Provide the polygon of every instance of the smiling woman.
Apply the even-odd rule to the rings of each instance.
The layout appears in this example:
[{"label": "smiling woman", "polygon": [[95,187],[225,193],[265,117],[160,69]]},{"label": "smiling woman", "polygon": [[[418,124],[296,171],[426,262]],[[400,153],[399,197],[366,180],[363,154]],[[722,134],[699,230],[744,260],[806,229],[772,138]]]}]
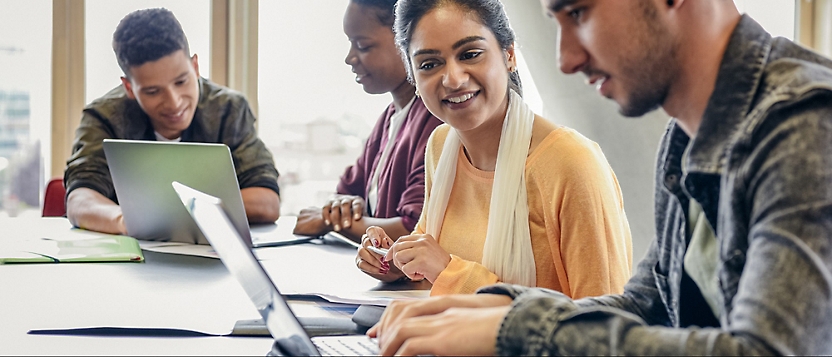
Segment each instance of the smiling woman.
[{"label": "smiling woman", "polygon": [[[259,135],[272,151],[281,174],[281,207],[284,214],[292,215],[310,206],[319,208],[334,194],[337,183],[346,168],[355,163],[355,158],[361,154],[382,110],[391,103],[391,96],[385,92],[375,95],[374,82],[365,87],[363,81],[364,69],[344,64],[352,43],[344,29],[346,10],[350,7],[356,7],[351,0],[307,0],[302,2],[284,1],[260,1],[259,6],[259,81]],[[524,96],[535,112],[542,112],[540,98],[525,71],[517,71],[523,76]],[[383,13],[379,7],[365,6],[369,8],[358,23],[368,27],[377,25]],[[383,63],[394,65],[402,62],[391,39],[392,53]],[[386,0],[371,0],[359,2],[381,4],[391,2]],[[366,50],[378,54],[378,46]],[[362,49],[366,41],[358,41],[357,45]],[[391,22],[393,17],[391,9],[388,17]],[[524,69],[522,61],[517,68]],[[393,36],[392,30],[386,36]]]},{"label": "smiling woman", "polygon": [[[427,146],[425,207],[413,235],[400,238],[393,245],[381,229],[368,229],[368,238],[390,248],[384,260],[390,260],[410,279],[427,278],[433,285],[432,294],[471,293],[480,287],[500,281],[559,290],[572,297],[592,296],[620,292],[630,273],[631,257],[630,233],[617,181],[598,145],[570,129],[555,125],[530,111],[521,96],[513,32],[500,2],[495,0],[416,1],[400,0],[396,15],[396,39],[410,76],[428,109],[445,123],[434,132]],[[364,249],[358,252],[365,261],[368,256]]]}]

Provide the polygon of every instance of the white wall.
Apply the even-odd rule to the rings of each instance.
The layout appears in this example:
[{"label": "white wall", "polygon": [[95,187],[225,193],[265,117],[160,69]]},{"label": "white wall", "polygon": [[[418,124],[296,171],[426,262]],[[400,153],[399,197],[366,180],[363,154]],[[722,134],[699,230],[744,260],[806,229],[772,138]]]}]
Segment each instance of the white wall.
[{"label": "white wall", "polygon": [[[597,94],[592,86],[585,85],[583,75],[565,75],[558,69],[556,42],[558,27],[555,22],[545,17],[538,1],[520,0],[503,0],[512,25],[517,34],[517,41],[537,87],[543,104],[542,115],[553,122],[573,128],[599,144],[618,177],[624,196],[625,206],[633,236],[633,252],[634,262],[640,261],[654,236],[653,193],[654,170],[657,146],[669,118],[667,114],[660,110],[637,119],[621,117],[613,103]],[[794,0],[736,0],[741,10],[747,12],[776,36],[794,37]]]},{"label": "white wall", "polygon": [[794,40],[795,34],[795,12],[796,8],[795,0],[734,0],[735,3],[740,13],[746,13],[758,22],[769,32],[775,37],[779,36]]}]

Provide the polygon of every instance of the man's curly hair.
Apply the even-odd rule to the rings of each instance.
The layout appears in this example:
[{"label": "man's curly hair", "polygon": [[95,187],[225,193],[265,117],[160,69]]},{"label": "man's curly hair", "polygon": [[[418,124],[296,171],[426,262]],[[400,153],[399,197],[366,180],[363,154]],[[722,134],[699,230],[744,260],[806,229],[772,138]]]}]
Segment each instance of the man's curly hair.
[{"label": "man's curly hair", "polygon": [[155,61],[172,53],[179,50],[184,50],[186,56],[190,56],[188,42],[180,24],[171,11],[163,8],[153,8],[134,11],[123,18],[114,32],[112,45],[119,65],[126,76],[130,76],[129,67],[139,66],[147,62]]}]

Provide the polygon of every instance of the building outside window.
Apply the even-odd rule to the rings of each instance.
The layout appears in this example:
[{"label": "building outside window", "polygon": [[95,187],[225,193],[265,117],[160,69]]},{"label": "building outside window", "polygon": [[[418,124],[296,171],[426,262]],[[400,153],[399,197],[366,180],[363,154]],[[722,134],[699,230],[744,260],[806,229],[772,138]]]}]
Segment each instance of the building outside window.
[{"label": "building outside window", "polygon": [[49,140],[50,136],[52,5],[52,0],[10,1],[0,1],[0,216],[15,216],[26,213],[39,214],[41,189],[46,181],[43,175],[45,162],[49,162]]}]

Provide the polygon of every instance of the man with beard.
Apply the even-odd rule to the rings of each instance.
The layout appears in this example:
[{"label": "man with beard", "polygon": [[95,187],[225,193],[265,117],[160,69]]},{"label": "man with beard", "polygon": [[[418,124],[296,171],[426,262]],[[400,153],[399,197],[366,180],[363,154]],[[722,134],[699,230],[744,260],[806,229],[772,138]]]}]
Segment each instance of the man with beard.
[{"label": "man with beard", "polygon": [[832,202],[832,62],[785,39],[772,37],[748,15],[740,15],[731,0],[541,0],[546,10],[560,25],[560,66],[563,73],[584,73],[601,94],[617,103],[623,116],[640,116],[661,106],[672,117],[660,145],[655,180],[656,237],[622,294],[574,300],[549,290],[506,285],[487,286],[474,296],[456,296],[392,304],[369,334],[378,337],[383,354],[648,355],[832,354]]}]

